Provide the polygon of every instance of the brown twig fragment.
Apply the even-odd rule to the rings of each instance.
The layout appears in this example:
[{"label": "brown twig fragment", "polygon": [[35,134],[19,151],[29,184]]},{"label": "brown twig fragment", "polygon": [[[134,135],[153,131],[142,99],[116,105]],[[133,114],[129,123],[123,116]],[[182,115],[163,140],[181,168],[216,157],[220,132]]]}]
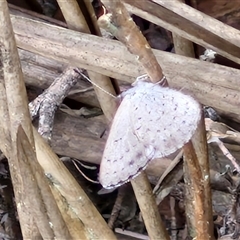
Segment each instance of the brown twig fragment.
[{"label": "brown twig fragment", "polygon": [[[185,186],[186,192],[185,196],[186,216],[187,218],[189,235],[196,238],[200,240],[201,238],[208,239],[214,239],[212,229],[213,225],[212,220],[211,197],[210,186],[209,182],[210,176],[208,162],[207,144],[205,136],[206,135],[204,122],[201,121],[194,137],[193,138],[196,148],[194,148],[191,142],[185,145],[184,150],[185,174],[185,179],[186,183]],[[173,33],[173,38],[175,50],[176,53],[185,56],[194,58],[195,56],[193,45],[190,41],[182,37],[177,34]],[[174,0],[177,2],[181,2],[185,3],[185,0]]]},{"label": "brown twig fragment", "polygon": [[121,209],[121,207],[124,196],[126,193],[125,191],[127,190],[126,185],[124,185],[118,188],[118,193],[117,198],[114,205],[112,210],[111,215],[108,221],[108,225],[112,230],[114,226],[114,224],[118,216]]},{"label": "brown twig fragment", "polygon": [[187,219],[189,230],[191,236],[198,240],[205,239],[215,239],[213,233],[212,206],[211,198],[210,177],[208,161],[208,157],[207,146],[204,122],[202,118],[196,131],[191,141],[184,146],[184,173],[186,185],[186,199],[185,206],[186,204]]},{"label": "brown twig fragment", "polygon": [[147,41],[143,36],[138,28],[130,16],[123,4],[119,1],[114,1],[104,0],[103,2],[111,14],[112,14],[109,20],[109,15],[104,15],[100,17],[98,21],[101,27],[105,29],[110,31],[115,37],[125,44],[130,52],[135,55],[137,59],[142,65],[149,76],[152,82],[157,82],[163,78],[162,70],[155,57]]},{"label": "brown twig fragment", "polygon": [[[175,53],[180,55],[190,57],[195,58],[195,55],[193,43],[189,40],[180,36],[174,32],[172,32],[172,34],[174,46]],[[185,3],[185,0],[173,0],[175,1],[179,1]]]},{"label": "brown twig fragment", "polygon": [[174,46],[175,52],[176,54],[189,57],[195,58],[195,56],[193,44],[192,42],[178,35],[179,34],[172,33]]}]

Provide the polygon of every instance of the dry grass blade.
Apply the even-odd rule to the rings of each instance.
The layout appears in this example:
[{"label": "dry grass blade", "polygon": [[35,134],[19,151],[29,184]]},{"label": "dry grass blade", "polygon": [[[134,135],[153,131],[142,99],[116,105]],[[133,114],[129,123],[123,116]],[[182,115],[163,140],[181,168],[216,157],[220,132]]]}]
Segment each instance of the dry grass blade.
[{"label": "dry grass blade", "polygon": [[43,239],[54,239],[52,238],[60,239],[62,238],[67,239],[71,239],[71,237],[54,199],[50,189],[46,178],[41,167],[37,161],[36,154],[33,149],[24,131],[20,125],[18,130],[17,137],[17,158],[21,171],[24,176],[23,181],[25,186],[27,186],[26,190],[26,194],[29,198],[30,203],[29,208],[31,211]]},{"label": "dry grass blade", "polygon": [[[25,193],[24,189],[28,187],[21,184],[23,175],[21,172],[18,163],[15,158],[17,153],[16,146],[16,138],[18,125],[21,122],[32,144],[33,142],[33,138],[31,128],[31,122],[27,104],[27,98],[25,86],[16,44],[13,32],[8,9],[7,3],[5,0],[0,2],[0,27],[2,30],[0,36],[1,58],[3,66],[3,73],[5,84],[1,83],[2,101],[1,105],[2,107],[1,112],[3,119],[7,120],[8,126],[6,124],[2,124],[4,133],[4,137],[2,140],[2,150],[7,157],[9,161],[10,170],[15,194],[16,204],[18,207],[18,211],[23,237],[26,239],[40,238],[39,232],[30,213],[28,201],[28,197]],[[6,90],[5,93],[4,86]],[[12,147],[5,147],[10,146]]]},{"label": "dry grass blade", "polygon": [[83,223],[89,238],[97,238],[100,236],[104,239],[115,239],[115,237],[111,230],[108,228],[106,223],[88,197],[72,175],[70,173],[49,146],[44,140],[38,133],[34,128],[33,131],[36,144],[36,148],[37,158],[45,173],[49,179],[52,183],[53,187],[57,189],[66,200],[69,206],[69,210],[73,212],[72,216],[78,217]]}]

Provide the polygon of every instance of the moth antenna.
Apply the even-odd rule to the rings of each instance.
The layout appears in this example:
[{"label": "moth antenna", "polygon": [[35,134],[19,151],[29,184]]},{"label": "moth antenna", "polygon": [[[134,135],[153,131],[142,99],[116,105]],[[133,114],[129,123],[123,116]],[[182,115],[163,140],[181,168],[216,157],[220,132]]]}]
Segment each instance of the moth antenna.
[{"label": "moth antenna", "polygon": [[73,159],[72,162],[76,168],[81,174],[85,179],[95,184],[99,184],[99,182],[97,181],[95,181],[86,176],[80,169],[76,163],[75,159],[74,161]]},{"label": "moth antenna", "polygon": [[91,80],[77,68],[75,68],[74,71],[75,71],[81,75],[82,76],[93,85],[104,92],[105,93],[109,95],[114,98],[118,98],[112,94],[108,92],[104,89],[102,88]]},{"label": "moth antenna", "polygon": [[162,77],[163,78],[154,84],[159,84],[161,86],[166,86],[167,84],[167,80],[165,75]]},{"label": "moth antenna", "polygon": [[[150,78],[148,74],[143,74],[145,75],[138,76],[135,81],[135,82],[132,83],[132,86],[135,86],[137,83],[142,81],[142,82],[146,81],[144,82],[151,82]],[[163,87],[168,85],[167,80],[165,75],[163,75],[162,79],[161,79],[157,82],[153,84],[158,85],[159,85]]]}]

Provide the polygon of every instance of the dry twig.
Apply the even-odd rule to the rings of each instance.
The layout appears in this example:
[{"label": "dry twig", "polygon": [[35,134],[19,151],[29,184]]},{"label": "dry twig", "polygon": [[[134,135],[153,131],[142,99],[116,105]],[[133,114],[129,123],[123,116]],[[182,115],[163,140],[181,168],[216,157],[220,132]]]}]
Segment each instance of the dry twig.
[{"label": "dry twig", "polygon": [[[184,147],[184,151],[185,173],[185,180],[187,184],[185,184],[186,192],[185,198],[186,204],[188,228],[189,234],[194,237],[197,236],[197,239],[203,238],[208,239],[213,237],[213,228],[211,207],[207,210],[208,214],[202,214],[200,218],[199,211],[204,213],[204,210],[208,208],[208,204],[211,204],[210,185],[209,181],[210,177],[208,161],[208,154],[206,146],[206,138],[202,137],[206,134],[205,129],[204,121],[202,121],[198,124],[201,124],[201,128],[197,128],[200,132],[193,137],[193,141],[197,144],[197,148],[194,149],[192,144],[188,144]],[[189,40],[185,39],[178,35],[173,33],[173,37],[175,48],[175,53],[190,57],[195,57],[193,45]],[[195,174],[198,170],[203,173],[199,175],[199,179],[197,180],[197,175],[194,175],[196,178],[195,182],[192,174]],[[196,195],[199,195],[199,200],[197,204],[193,205],[191,200],[196,200]],[[177,0],[177,3],[185,1],[183,0]],[[202,183],[197,186],[197,182]],[[207,227],[204,223],[208,223]],[[196,156],[194,155],[196,150]],[[200,169],[197,169],[200,165]]]},{"label": "dry twig", "polygon": [[[12,20],[17,41],[19,48],[38,54],[35,58],[40,59],[38,55],[44,56],[42,60],[47,61],[47,58],[54,59],[59,62],[86,69],[95,71],[99,73],[129,82],[133,82],[138,76],[145,73],[144,69],[136,60],[134,56],[127,51],[126,47],[117,41],[109,40],[87,34],[82,34],[74,31],[35,21],[27,18],[12,16]],[[210,105],[218,110],[220,114],[230,114],[233,120],[240,120],[239,109],[239,103],[240,99],[239,90],[239,70],[205,62],[161,51],[153,50],[154,54],[164,70],[170,86],[177,88],[191,89],[191,94],[200,102],[205,105]],[[42,81],[40,77],[38,78],[31,73],[34,80]],[[188,71],[181,70],[188,65]],[[66,46],[72,46],[67,49]],[[100,86],[105,89],[105,86]]]},{"label": "dry twig", "polygon": [[55,113],[57,109],[61,104],[63,100],[68,94],[70,90],[77,82],[80,76],[73,68],[67,68],[60,76],[56,78],[49,88],[47,89],[40,95],[29,104],[29,108],[30,112],[32,118],[36,117],[39,112],[39,124],[38,131],[49,143],[51,140],[52,132],[54,120]]},{"label": "dry twig", "polygon": [[184,174],[186,185],[190,186],[186,188],[186,212],[188,212],[188,226],[190,229],[190,234],[192,237],[196,237],[196,239],[214,239],[213,230],[212,207],[212,203],[210,183],[210,178],[207,145],[205,127],[203,118],[202,118],[196,131],[191,141],[184,146]]},{"label": "dry twig", "polygon": [[[63,14],[69,27],[69,28],[83,32],[90,33],[90,31],[86,21],[78,5],[77,1],[74,0],[70,2],[68,1],[62,1],[58,0],[58,3],[61,8]],[[97,95],[99,100],[101,99],[100,104],[105,115],[108,120],[111,121],[115,112],[111,110],[116,108],[116,102],[110,100],[110,97],[94,86]],[[88,71],[88,74],[92,81],[93,81],[98,85],[111,93],[115,94],[113,87],[109,78],[91,71]],[[113,239],[115,238],[113,233],[107,229],[107,226],[103,220],[97,218],[101,218],[97,213],[94,220],[98,222],[99,226],[95,228],[91,227],[92,231],[94,231],[96,235],[100,236],[106,239]],[[112,103],[110,104],[105,104],[105,102]],[[99,33],[100,35],[100,31],[96,31]],[[92,12],[93,13],[93,9]]]},{"label": "dry twig", "polygon": [[[115,2],[107,1],[102,1],[113,15],[104,15],[100,17],[98,21],[101,27],[111,32],[116,38],[122,42],[127,46],[129,51],[136,56],[137,60],[141,63],[152,82],[157,82],[162,79],[163,79],[163,75],[162,70],[155,57],[147,41],[143,36],[138,28],[130,16],[126,9],[120,1],[113,1]],[[164,85],[164,82],[159,84]]]},{"label": "dry twig", "polygon": [[213,50],[225,57],[240,64],[240,49],[238,44],[239,32],[238,30],[223,23],[179,1],[151,0],[153,1],[141,0],[142,1],[134,0],[124,0],[125,3],[128,3],[128,10],[133,13],[141,17],[183,37],[202,46]]},{"label": "dry twig", "polygon": [[36,158],[36,154],[33,149],[24,131],[20,125],[17,136],[17,149],[18,153],[17,158],[23,174],[24,174],[23,182],[25,182],[25,186],[28,185],[26,192],[27,195],[30,199],[31,207],[30,207],[32,215],[36,222],[39,230],[43,239],[60,239],[62,238],[67,239],[71,239],[71,237],[59,210],[48,185],[47,179],[45,177],[43,171]]},{"label": "dry twig", "polygon": [[[157,82],[161,79],[163,79],[163,75],[162,70],[152,52],[151,49],[146,40],[140,32],[131,18],[123,5],[120,1],[104,1],[105,5],[113,15],[112,16],[112,20],[113,24],[110,23],[110,21],[104,21],[101,27],[107,26],[111,26],[109,28],[115,30],[111,33],[124,43],[125,43],[131,53],[136,54],[138,59],[141,63],[153,82]],[[143,171],[141,174],[131,181],[135,194],[141,210],[148,233],[151,239],[169,239],[158,212],[156,203],[152,193],[152,190],[146,175]],[[163,84],[164,82],[159,83]]]},{"label": "dry twig", "polygon": [[[69,28],[75,30],[86,33],[90,33],[90,30],[86,21],[81,11],[76,0],[68,1],[64,1],[58,0],[58,3],[62,11],[67,23]],[[114,113],[117,107],[116,101],[113,101],[112,97],[104,93],[98,88],[94,86],[94,89],[100,103],[100,105],[106,117],[109,122],[113,119]],[[109,77],[88,70],[88,74],[91,80],[101,88],[110,93],[114,95],[116,94]],[[95,31],[100,37],[101,35],[100,31],[97,26],[96,21],[96,17],[93,9],[89,1],[85,1],[92,22],[95,27]]]},{"label": "dry twig", "polygon": [[5,0],[0,2],[0,27],[2,30],[0,36],[1,58],[3,66],[3,73],[5,82],[5,86],[2,78],[0,83],[1,93],[1,119],[3,120],[1,124],[1,149],[6,157],[8,158],[11,175],[14,188],[16,203],[23,236],[26,239],[40,238],[40,234],[34,221],[29,208],[30,205],[28,197],[25,193],[27,186],[23,184],[22,179],[23,176],[16,158],[17,153],[16,144],[17,129],[20,122],[25,130],[30,140],[31,144],[34,144],[31,126],[31,122],[27,105],[27,96],[20,64],[19,57],[17,53],[17,48],[13,32],[8,9],[7,3]]}]

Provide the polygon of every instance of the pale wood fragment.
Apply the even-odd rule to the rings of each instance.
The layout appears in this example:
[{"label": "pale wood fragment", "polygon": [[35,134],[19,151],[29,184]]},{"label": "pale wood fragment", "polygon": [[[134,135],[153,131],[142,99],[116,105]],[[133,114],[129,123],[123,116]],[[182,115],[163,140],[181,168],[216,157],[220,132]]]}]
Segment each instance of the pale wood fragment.
[{"label": "pale wood fragment", "polygon": [[[93,82],[100,87],[93,86],[101,107],[108,121],[111,122],[113,118],[115,112],[117,108],[117,102],[109,95],[103,92],[100,88],[101,88],[110,93],[116,95],[115,91],[112,85],[110,78],[95,72],[96,71],[88,71],[88,74],[92,82]],[[68,1],[64,1],[58,0],[58,3],[61,9],[69,28],[78,31],[86,33],[90,33],[90,30],[86,21],[76,0]],[[96,18],[94,12],[93,7],[88,4],[87,6],[89,13],[91,17],[91,21],[94,23],[95,28],[95,32],[101,37],[101,33],[96,23]]]},{"label": "pale wood fragment", "polygon": [[44,170],[45,174],[51,182],[54,188],[56,188],[66,200],[68,202],[69,208],[77,217],[83,223],[86,230],[87,237],[91,239],[95,239],[101,236],[105,236],[106,239],[115,239],[114,235],[110,229],[105,227],[106,223],[98,211],[93,204],[84,191],[79,185],[76,180],[69,172],[64,165],[59,159],[49,146],[33,127],[33,131],[36,144],[36,150],[37,158],[40,164]]},{"label": "pale wood fragment", "polygon": [[[82,13],[78,4],[75,0],[70,1],[65,1],[57,0],[58,3],[61,9],[69,28],[74,30],[81,31],[86,33],[90,33],[90,31],[86,21]],[[114,113],[117,107],[116,102],[112,101],[109,95],[107,95],[102,91],[98,88],[95,87],[95,91],[98,97],[100,104],[107,119],[111,121],[114,115]],[[86,230],[91,231],[95,234],[100,236],[105,239],[115,239],[114,235],[109,229],[107,225],[103,219],[99,214],[95,214],[95,220],[98,224],[97,228],[90,227],[92,228]],[[95,82],[98,86],[103,85],[107,85],[107,90],[114,94],[114,90],[109,78],[94,72],[90,71],[88,73],[93,82]],[[89,211],[94,210],[89,205]],[[101,229],[101,233],[99,230],[97,229]],[[108,104],[109,102],[113,104]],[[86,220],[81,220],[84,221]],[[99,32],[100,35],[100,31]]]},{"label": "pale wood fragment", "polygon": [[23,181],[27,187],[25,190],[26,191],[26,195],[29,199],[30,204],[29,208],[40,232],[43,239],[62,239],[71,239],[71,236],[61,215],[58,207],[54,199],[49,186],[47,180],[44,175],[44,173],[36,158],[36,154],[31,145],[21,125],[20,126],[17,135],[17,160],[21,169],[21,171],[24,176]]},{"label": "pale wood fragment", "polygon": [[166,29],[194,42],[206,48],[212,49],[221,55],[237,63],[240,63],[240,53],[239,42],[240,32],[236,29],[225,24],[185,4],[180,2],[160,0],[154,0],[150,1],[144,0],[140,1],[134,0],[124,0],[125,3],[129,3],[127,7],[129,11],[147,20],[163,27]]},{"label": "pale wood fragment", "polygon": [[[114,78],[132,82],[136,77],[145,73],[144,69],[138,64],[134,56],[128,52],[122,44],[116,41],[85,34],[78,33],[73,31],[15,16],[12,16],[13,25],[18,46],[22,48],[63,63],[66,63],[104,74]],[[239,70],[197,60],[157,50],[153,51],[164,71],[170,86],[186,90],[200,102],[213,107],[221,113],[226,114],[234,120],[240,120],[239,109],[240,95],[238,94],[240,90],[239,77]]]},{"label": "pale wood fragment", "polygon": [[21,122],[32,144],[34,143],[31,126],[31,122],[27,104],[27,98],[26,91],[23,79],[23,75],[21,70],[19,57],[17,53],[17,49],[9,13],[7,3],[5,0],[0,2],[0,27],[2,30],[0,34],[0,47],[1,51],[0,53],[3,70],[4,81],[2,77],[0,82],[1,94],[1,118],[3,121],[1,125],[1,132],[2,136],[1,141],[1,149],[9,161],[9,165],[14,189],[16,203],[23,236],[26,239],[40,238],[40,234],[29,209],[30,203],[28,196],[24,193],[27,186],[22,181],[23,175],[16,157],[17,155],[17,148],[16,144],[17,128]]}]

